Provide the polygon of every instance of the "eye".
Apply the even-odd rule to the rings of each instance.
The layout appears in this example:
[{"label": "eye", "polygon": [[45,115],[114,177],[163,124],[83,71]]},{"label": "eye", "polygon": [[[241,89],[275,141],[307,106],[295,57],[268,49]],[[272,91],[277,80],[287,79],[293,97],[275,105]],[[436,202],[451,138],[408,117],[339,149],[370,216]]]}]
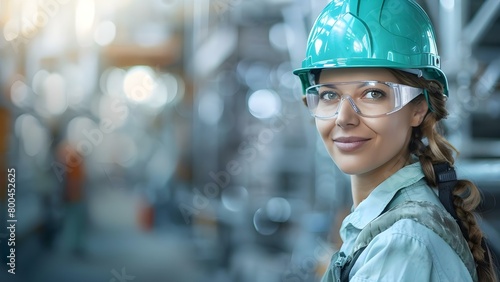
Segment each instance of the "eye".
[{"label": "eye", "polygon": [[375,100],[385,98],[383,97],[387,97],[386,96],[385,92],[382,91],[378,89],[373,89],[366,91],[363,97],[363,98]]},{"label": "eye", "polygon": [[319,94],[321,100],[331,101],[335,101],[340,99],[340,95],[330,90],[328,91],[324,91],[320,92],[320,96]]}]

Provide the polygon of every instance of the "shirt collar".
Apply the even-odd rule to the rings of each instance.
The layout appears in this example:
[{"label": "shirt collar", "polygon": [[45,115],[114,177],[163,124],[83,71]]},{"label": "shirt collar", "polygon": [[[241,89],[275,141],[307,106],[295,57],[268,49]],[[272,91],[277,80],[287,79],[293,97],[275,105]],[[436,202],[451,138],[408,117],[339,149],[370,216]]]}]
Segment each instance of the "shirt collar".
[{"label": "shirt collar", "polygon": [[350,224],[356,228],[361,230],[371,221],[380,215],[384,211],[396,194],[399,191],[404,188],[416,183],[424,177],[420,162],[418,162],[405,166],[385,180],[374,189],[365,200],[363,200],[343,222],[340,230],[347,228],[345,227]]}]

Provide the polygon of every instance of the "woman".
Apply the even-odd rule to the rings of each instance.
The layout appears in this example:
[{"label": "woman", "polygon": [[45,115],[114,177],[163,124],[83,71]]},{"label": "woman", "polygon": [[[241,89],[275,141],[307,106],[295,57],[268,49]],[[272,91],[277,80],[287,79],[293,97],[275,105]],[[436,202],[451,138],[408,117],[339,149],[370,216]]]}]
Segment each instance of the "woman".
[{"label": "woman", "polygon": [[495,272],[481,232],[473,214],[480,201],[480,195],[476,186],[468,180],[455,180],[453,166],[455,149],[437,131],[437,122],[448,116],[444,105],[448,95],[448,83],[440,67],[433,29],[430,20],[421,7],[411,0],[338,0],[330,3],[316,20],[308,40],[306,57],[301,68],[294,72],[301,80],[305,94],[305,102],[316,121],[317,128],[332,159],[341,170],[351,176],[353,203],[353,211],[343,222],[340,233],[344,242],[339,253],[335,254],[329,269],[323,277],[323,282],[341,279],[354,281],[496,281]]}]

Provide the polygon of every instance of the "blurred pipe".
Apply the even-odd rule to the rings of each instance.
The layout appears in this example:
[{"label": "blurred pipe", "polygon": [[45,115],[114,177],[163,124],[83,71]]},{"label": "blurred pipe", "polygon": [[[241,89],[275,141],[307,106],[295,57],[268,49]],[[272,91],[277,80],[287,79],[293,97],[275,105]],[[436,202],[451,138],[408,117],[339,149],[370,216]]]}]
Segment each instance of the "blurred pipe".
[{"label": "blurred pipe", "polygon": [[427,3],[428,8],[426,11],[429,15],[430,16],[433,23],[437,23],[439,19],[439,2],[435,0],[426,0],[426,5]]},{"label": "blurred pipe", "polygon": [[493,252],[498,256],[499,253],[500,255],[500,234],[493,225],[483,220],[484,221],[479,221],[480,228],[484,231],[483,232],[487,234],[488,242],[488,243],[492,250],[489,250]]},{"label": "blurred pipe", "polygon": [[475,88],[475,93],[479,98],[483,99],[487,99],[495,90],[497,83],[500,78],[500,57],[490,63],[478,81]]},{"label": "blurred pipe", "polygon": [[452,76],[460,70],[462,61],[461,58],[461,54],[463,47],[459,45],[457,49],[457,43],[460,44],[461,36],[462,35],[461,31],[464,24],[463,17],[463,0],[439,0],[439,28],[441,39],[440,53],[443,62],[442,67],[448,77]]},{"label": "blurred pipe", "polygon": [[[472,77],[473,71],[467,61],[469,59],[464,56],[469,51],[469,45],[463,39],[462,29],[465,24],[464,17],[467,6],[468,8],[471,0],[439,0],[433,5],[429,5],[429,9],[435,6],[438,10],[438,17],[435,23],[438,34],[439,33],[438,44],[441,60],[441,67],[448,77],[450,93],[458,93],[460,88],[458,84],[464,82],[458,78],[460,73],[466,73],[468,77]],[[448,119],[444,122],[451,128],[460,126],[460,130],[451,130],[447,135],[448,140],[452,141],[462,153],[461,156],[466,157],[472,153],[470,149],[472,145],[470,123],[465,121],[468,117],[464,112],[464,106],[462,100],[470,100],[470,91],[468,92],[462,92],[464,97],[461,99],[449,99],[447,105],[451,113],[455,113],[455,121]],[[435,1],[429,0],[430,3]]]},{"label": "blurred pipe", "polygon": [[487,31],[491,26],[500,13],[500,0],[489,0],[483,3],[483,4],[469,24],[464,28],[463,33],[463,38],[471,45],[477,44],[480,39],[484,36]]},{"label": "blurred pipe", "polygon": [[[458,175],[460,179],[468,179],[472,181],[479,186],[483,194],[488,196],[493,195],[500,195],[499,182],[500,184],[500,159],[466,159],[462,158],[462,159],[457,160],[456,166]],[[498,143],[496,147],[498,148]],[[482,145],[484,146],[484,142]]]},{"label": "blurred pipe", "polygon": [[313,25],[317,17],[325,7],[326,6],[329,4],[330,0],[317,0],[313,1],[310,1],[310,18],[307,27],[307,29],[310,29]]},{"label": "blurred pipe", "polygon": [[186,51],[184,55],[185,69],[190,73],[194,73],[195,68],[197,67],[193,57],[202,41],[209,34],[209,18],[210,0],[184,0],[184,44]]},{"label": "blurred pipe", "polygon": [[238,34],[236,28],[229,26],[216,29],[197,49],[193,55],[195,67],[194,69],[197,75],[204,77],[215,71],[234,51],[236,49],[238,42]]},{"label": "blurred pipe", "polygon": [[[299,6],[297,6],[301,4],[293,4],[295,5],[290,5],[282,10],[284,21],[294,32],[294,34],[286,32],[285,36],[287,37],[287,44],[291,61],[292,66],[300,67],[301,63],[304,58],[306,50],[306,46],[305,42],[307,41],[308,33],[305,26],[305,21],[304,16],[305,16]],[[295,39],[290,38],[293,34],[294,38]],[[297,44],[294,42],[299,42],[302,44]]]},{"label": "blurred pipe", "polygon": [[[210,0],[189,0],[186,9],[189,9],[188,14],[192,12],[191,30],[186,30],[186,37],[190,37],[187,48],[188,52],[187,57],[189,57],[187,69],[193,74],[194,80],[192,89],[193,97],[192,144],[192,180],[194,185],[202,185],[206,183],[209,171],[217,167],[219,153],[217,148],[218,124],[211,125],[209,130],[207,130],[207,125],[200,119],[199,108],[202,101],[201,96],[205,94],[204,90],[208,80],[199,76],[199,68],[205,62],[197,56],[200,47],[218,26],[210,25]],[[225,42],[218,42],[219,46],[225,44]]]}]

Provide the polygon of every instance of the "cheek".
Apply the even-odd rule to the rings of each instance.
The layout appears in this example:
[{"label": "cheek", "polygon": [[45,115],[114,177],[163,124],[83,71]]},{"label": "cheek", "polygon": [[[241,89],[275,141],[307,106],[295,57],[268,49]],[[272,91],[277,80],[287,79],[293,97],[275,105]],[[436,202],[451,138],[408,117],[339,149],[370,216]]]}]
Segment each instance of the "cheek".
[{"label": "cheek", "polygon": [[409,133],[411,133],[411,128],[410,121],[408,117],[404,115],[397,116],[389,116],[380,120],[373,120],[373,122],[367,122],[366,124],[376,135],[380,146],[394,149],[398,148],[399,149],[406,144],[409,137]]},{"label": "cheek", "polygon": [[323,136],[328,129],[328,125],[325,121],[316,119],[316,128],[323,139]]},{"label": "cheek", "polygon": [[323,140],[325,140],[325,138],[329,138],[331,131],[334,125],[331,121],[326,120],[315,119],[316,127]]}]

